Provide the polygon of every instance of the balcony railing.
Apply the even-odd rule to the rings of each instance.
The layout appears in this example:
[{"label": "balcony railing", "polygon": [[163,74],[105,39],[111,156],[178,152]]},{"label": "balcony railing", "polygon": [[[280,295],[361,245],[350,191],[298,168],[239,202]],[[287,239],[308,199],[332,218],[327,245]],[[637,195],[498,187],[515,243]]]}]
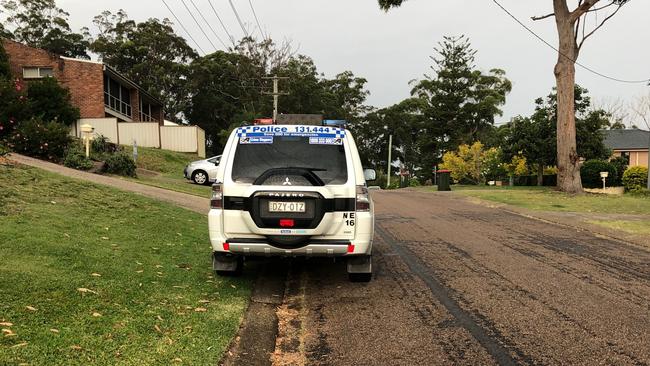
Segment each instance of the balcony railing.
[{"label": "balcony railing", "polygon": [[130,118],[132,117],[132,109],[130,103],[121,100],[111,95],[107,92],[105,92],[104,95],[105,106],[110,109],[121,114],[126,116]]}]

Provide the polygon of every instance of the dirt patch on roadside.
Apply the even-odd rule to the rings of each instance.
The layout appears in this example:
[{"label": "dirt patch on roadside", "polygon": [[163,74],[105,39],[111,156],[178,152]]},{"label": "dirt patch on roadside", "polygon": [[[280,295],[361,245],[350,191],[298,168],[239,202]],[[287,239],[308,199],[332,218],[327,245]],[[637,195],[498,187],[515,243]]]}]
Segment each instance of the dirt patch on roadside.
[{"label": "dirt patch on roadside", "polygon": [[306,365],[307,361],[305,354],[305,338],[304,325],[307,314],[305,303],[306,273],[303,270],[298,273],[291,271],[288,276],[286,286],[285,294],[283,303],[278,308],[276,314],[278,321],[278,335],[276,339],[276,347],[271,359],[273,366]]}]

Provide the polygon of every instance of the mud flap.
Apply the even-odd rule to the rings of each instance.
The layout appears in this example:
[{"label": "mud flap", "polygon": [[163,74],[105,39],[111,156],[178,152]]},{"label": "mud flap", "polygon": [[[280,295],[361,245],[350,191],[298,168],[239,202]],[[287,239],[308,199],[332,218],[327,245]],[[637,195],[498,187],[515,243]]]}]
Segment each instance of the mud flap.
[{"label": "mud flap", "polygon": [[348,257],[347,262],[347,271],[349,274],[358,273],[372,273],[372,256],[368,255],[362,255],[358,256],[352,256]]},{"label": "mud flap", "polygon": [[213,270],[219,273],[224,273],[228,272],[235,273],[241,271],[241,258],[236,256],[227,254],[219,253],[213,253]]}]

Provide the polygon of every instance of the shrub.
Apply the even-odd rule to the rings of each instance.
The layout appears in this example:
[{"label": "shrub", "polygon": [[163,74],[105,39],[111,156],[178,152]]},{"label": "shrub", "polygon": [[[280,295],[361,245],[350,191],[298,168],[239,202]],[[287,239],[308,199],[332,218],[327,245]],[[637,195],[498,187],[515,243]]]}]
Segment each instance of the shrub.
[{"label": "shrub", "polygon": [[623,185],[628,192],[641,191],[647,188],[648,172],[648,168],[641,166],[634,166],[627,169],[623,175],[622,181]]},{"label": "shrub", "polygon": [[57,122],[44,122],[39,119],[31,119],[31,120],[20,123],[13,133],[9,140],[10,146],[16,152],[34,157],[43,158],[52,161],[59,162],[65,155],[65,153],[72,140],[69,128]]},{"label": "shrub", "polygon": [[71,97],[68,89],[61,86],[55,78],[49,77],[41,80],[30,82],[27,92],[27,96],[32,114],[48,121],[56,121],[68,126],[77,121],[80,117],[79,109],[75,107],[71,104]]},{"label": "shrub", "polygon": [[628,159],[622,156],[618,156],[610,160],[610,163],[614,165],[617,171],[616,176],[610,180],[610,185],[616,186],[620,186],[622,183],[622,178],[624,173],[627,168],[628,164]]},{"label": "shrub", "polygon": [[0,157],[3,157],[7,155],[10,151],[7,145],[0,141]]},{"label": "shrub", "polygon": [[119,149],[119,145],[110,142],[107,137],[100,134],[100,135],[94,137],[94,138],[91,142],[91,146],[93,151],[99,153],[116,153]]},{"label": "shrub", "polygon": [[602,179],[600,176],[600,172],[608,172],[607,185],[611,187],[613,179],[616,179],[617,171],[615,166],[607,161],[599,160],[587,160],[582,166],[580,172],[583,186],[587,188],[597,188],[602,187]]},{"label": "shrub", "polygon": [[117,153],[109,155],[105,162],[104,171],[108,173],[132,177],[136,177],[136,165],[134,161],[130,155],[124,152],[117,152]]},{"label": "shrub", "polygon": [[414,177],[409,180],[409,187],[420,187],[421,185],[420,181],[416,178]]},{"label": "shrub", "polygon": [[71,144],[66,153],[64,160],[64,165],[71,168],[75,169],[84,170],[88,170],[93,167],[93,163],[89,158],[85,156],[85,152],[81,146],[77,143],[73,143],[75,144]]}]

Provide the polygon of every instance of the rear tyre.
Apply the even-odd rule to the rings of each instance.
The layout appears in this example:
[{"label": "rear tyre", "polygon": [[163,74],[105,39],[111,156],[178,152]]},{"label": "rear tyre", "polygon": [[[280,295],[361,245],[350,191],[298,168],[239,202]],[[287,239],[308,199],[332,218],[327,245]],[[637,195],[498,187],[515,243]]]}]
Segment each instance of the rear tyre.
[{"label": "rear tyre", "polygon": [[198,170],[192,173],[192,181],[197,184],[201,185],[205,185],[209,182],[208,175],[205,171],[201,170]]},{"label": "rear tyre", "polygon": [[227,277],[236,277],[242,274],[244,265],[242,256],[236,256],[224,253],[219,253],[215,252],[213,255],[213,269],[218,276]]},{"label": "rear tyre", "polygon": [[372,278],[372,273],[349,273],[349,280],[352,282],[370,282]]}]

